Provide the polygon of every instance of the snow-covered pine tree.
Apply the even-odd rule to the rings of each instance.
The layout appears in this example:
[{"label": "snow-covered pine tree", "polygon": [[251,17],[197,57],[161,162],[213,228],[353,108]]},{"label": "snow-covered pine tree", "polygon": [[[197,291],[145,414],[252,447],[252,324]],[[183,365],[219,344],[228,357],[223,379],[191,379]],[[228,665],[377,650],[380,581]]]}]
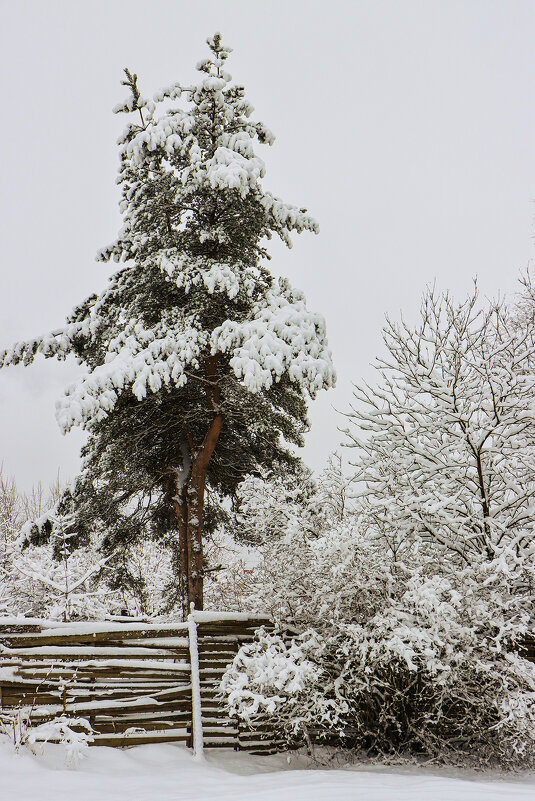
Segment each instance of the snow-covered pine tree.
[{"label": "snow-covered pine tree", "polygon": [[176,83],[149,100],[140,95],[136,76],[125,70],[130,97],[114,111],[134,114],[120,141],[123,227],[116,241],[99,255],[100,260],[125,261],[102,294],[91,296],[72,313],[63,329],[17,345],[0,357],[0,365],[32,362],[37,353],[62,359],[72,353],[88,369],[58,405],[58,420],[64,432],[79,424],[89,432],[83,471],[77,486],[79,517],[88,525],[100,524],[108,530],[107,547],[134,540],[144,528],[178,532],[180,574],[185,608],[203,606],[203,523],[206,487],[221,496],[230,495],[245,476],[276,462],[293,461],[287,443],[300,444],[307,426],[306,400],[335,382],[323,317],[307,311],[303,295],[267,271],[264,241],[275,233],[290,247],[290,232],[317,231],[319,227],[306,210],[286,204],[261,187],[265,164],[254,152],[254,142],[272,144],[273,136],[262,123],[251,121],[252,108],[241,86],[233,84],[224,66],[230,52],[218,34],[208,40],[210,56],[199,64],[200,80],[186,89]]}]

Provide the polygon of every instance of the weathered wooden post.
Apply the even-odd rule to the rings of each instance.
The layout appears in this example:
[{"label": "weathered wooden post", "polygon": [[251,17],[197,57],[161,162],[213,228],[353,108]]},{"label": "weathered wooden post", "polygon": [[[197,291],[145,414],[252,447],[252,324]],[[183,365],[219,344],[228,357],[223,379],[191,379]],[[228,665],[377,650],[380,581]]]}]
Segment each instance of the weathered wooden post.
[{"label": "weathered wooden post", "polygon": [[194,757],[200,761],[204,758],[203,751],[204,745],[203,738],[202,715],[199,662],[197,631],[197,626],[193,612],[194,606],[192,603],[192,611],[188,618],[189,647],[190,657],[191,681],[192,715],[191,738],[191,746],[193,750]]}]

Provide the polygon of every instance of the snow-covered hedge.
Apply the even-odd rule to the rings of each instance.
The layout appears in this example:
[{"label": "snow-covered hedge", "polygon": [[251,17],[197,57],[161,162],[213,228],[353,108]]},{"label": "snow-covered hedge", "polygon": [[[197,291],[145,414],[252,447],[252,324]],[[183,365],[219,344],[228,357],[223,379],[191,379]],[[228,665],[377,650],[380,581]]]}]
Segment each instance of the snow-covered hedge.
[{"label": "snow-covered hedge", "polygon": [[[254,643],[243,646],[222,681],[231,713],[247,722],[252,728],[268,714],[272,724],[291,743],[306,741],[308,737],[390,757],[415,756],[452,763],[501,764],[503,768],[532,763],[535,755],[535,666],[517,654],[517,644],[529,625],[530,609],[526,593],[513,590],[519,579],[513,555],[505,553],[497,560],[478,563],[460,570],[445,570],[423,549],[410,563],[392,562],[370,542],[346,529],[315,537],[295,536],[273,546],[270,561],[295,580],[280,583],[280,594],[277,600],[277,580],[271,585],[272,601],[297,612],[295,620],[302,633],[293,638],[260,630]],[[320,576],[330,580],[331,594],[326,596]]]}]

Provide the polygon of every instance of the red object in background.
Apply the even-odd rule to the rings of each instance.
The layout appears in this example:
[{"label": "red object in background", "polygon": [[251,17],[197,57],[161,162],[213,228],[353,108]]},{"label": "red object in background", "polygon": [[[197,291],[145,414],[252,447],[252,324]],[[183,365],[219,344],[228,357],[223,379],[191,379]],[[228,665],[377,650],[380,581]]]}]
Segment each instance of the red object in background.
[{"label": "red object in background", "polygon": [[243,572],[247,574],[253,574],[254,572],[254,570],[252,569],[244,569]]}]

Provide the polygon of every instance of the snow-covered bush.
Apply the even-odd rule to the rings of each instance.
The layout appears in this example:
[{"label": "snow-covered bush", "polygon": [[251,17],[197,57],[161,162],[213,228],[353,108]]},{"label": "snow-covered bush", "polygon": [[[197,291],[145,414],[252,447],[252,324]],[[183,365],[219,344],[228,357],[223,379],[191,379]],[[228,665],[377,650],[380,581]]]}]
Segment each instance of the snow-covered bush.
[{"label": "snow-covered bush", "polygon": [[330,692],[342,701],[339,718],[340,733],[359,747],[386,754],[407,752],[453,761],[469,759],[482,763],[500,762],[505,765],[532,758],[535,752],[535,667],[511,652],[519,635],[518,623],[501,600],[506,588],[499,575],[487,575],[488,585],[480,581],[485,577],[469,568],[457,578],[410,576],[404,592],[387,600],[383,608],[364,621],[340,623],[325,644],[326,662],[331,670],[336,665]]},{"label": "snow-covered bush", "polygon": [[[264,602],[282,622],[291,619],[301,633],[291,642],[289,635],[258,633],[255,643],[244,645],[222,681],[231,712],[254,728],[267,712],[274,728],[292,744],[310,738],[389,757],[418,756],[446,762],[499,763],[505,767],[531,763],[535,755],[535,666],[518,655],[519,643],[531,620],[530,595],[522,591],[516,552],[505,551],[493,561],[482,559],[460,570],[448,570],[425,541],[414,542],[410,561],[397,561],[385,551],[381,540],[346,524],[318,537],[296,534],[271,545],[269,554],[264,552]],[[524,578],[530,571],[523,567]]]},{"label": "snow-covered bush", "polygon": [[84,718],[61,715],[37,725],[32,725],[31,709],[26,707],[0,714],[0,734],[4,735],[12,744],[17,751],[22,747],[27,747],[34,751],[35,746],[43,745],[50,742],[61,745],[64,750],[66,764],[74,767],[86,756],[89,745],[93,740],[93,730],[88,720]]},{"label": "snow-covered bush", "polygon": [[31,747],[49,742],[61,744],[65,753],[65,761],[67,765],[77,766],[80,760],[86,757],[89,746],[93,739],[92,728],[88,720],[84,718],[70,718],[66,716],[59,716],[49,721],[28,729],[27,738],[27,744]]},{"label": "snow-covered bush", "polygon": [[320,664],[314,659],[322,642],[315,632],[309,631],[290,641],[286,640],[280,633],[271,633],[260,628],[256,633],[255,641],[242,647],[224,675],[221,684],[221,691],[227,698],[229,714],[244,721],[251,730],[258,730],[261,737],[264,731],[282,733],[289,743],[304,739],[310,743],[309,731],[313,714],[308,702],[314,697],[313,703],[321,703],[317,690],[324,673]]},{"label": "snow-covered bush", "polygon": [[275,713],[283,702],[288,710],[299,703],[299,695],[322,675],[322,668],[313,661],[308,659],[308,654],[317,653],[320,642],[316,634],[310,631],[288,642],[278,633],[271,633],[262,628],[256,632],[255,642],[244,646],[236,657],[231,668],[225,674],[222,687],[228,694],[228,703],[231,713],[249,722],[253,721],[259,712]]},{"label": "snow-covered bush", "polygon": [[28,736],[29,732],[28,715],[24,713],[22,707],[12,711],[0,711],[0,734],[4,736],[13,746],[17,750],[22,746],[27,744]]}]

